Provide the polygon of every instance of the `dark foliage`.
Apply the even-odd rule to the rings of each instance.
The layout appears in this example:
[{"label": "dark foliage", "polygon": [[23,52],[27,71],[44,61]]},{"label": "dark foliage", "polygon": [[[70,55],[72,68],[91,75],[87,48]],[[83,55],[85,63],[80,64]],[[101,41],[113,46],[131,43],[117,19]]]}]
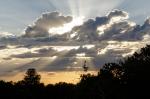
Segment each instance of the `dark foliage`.
[{"label": "dark foliage", "polygon": [[14,82],[10,82],[0,81],[0,96],[1,98],[12,99],[12,98],[17,99],[40,99],[38,98],[45,99],[134,99],[139,98],[143,99],[145,98],[149,98],[149,84],[150,76],[149,78],[150,62],[150,45],[145,46],[147,47],[141,49],[140,52],[137,52],[133,55],[124,59],[122,60],[124,61],[120,61],[117,63],[108,63],[103,66],[100,70],[97,76],[96,76],[89,74],[85,75],[81,75],[81,79],[79,83],[75,85],[61,82],[54,85],[50,84],[45,86],[43,83],[40,83],[40,74],[39,76],[35,69],[31,69],[27,70],[26,74],[23,80],[15,83]]}]

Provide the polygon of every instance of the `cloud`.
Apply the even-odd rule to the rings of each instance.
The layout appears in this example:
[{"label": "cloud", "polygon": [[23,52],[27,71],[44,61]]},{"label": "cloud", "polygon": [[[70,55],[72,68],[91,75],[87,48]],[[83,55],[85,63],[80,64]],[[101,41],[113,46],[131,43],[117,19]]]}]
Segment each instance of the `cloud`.
[{"label": "cloud", "polygon": [[128,16],[127,12],[117,10],[110,11],[106,16],[98,17],[91,19],[86,20],[82,25],[73,27],[71,31],[64,34],[59,35],[55,35],[51,37],[47,37],[49,28],[64,26],[63,25],[71,21],[73,19],[69,16],[65,16],[61,15],[57,12],[48,13],[44,14],[39,18],[37,20],[33,25],[26,28],[25,36],[12,38],[11,37],[7,38],[0,38],[0,67],[1,71],[6,70],[4,71],[11,70],[23,71],[31,67],[35,68],[41,71],[49,71],[54,72],[52,71],[75,70],[82,70],[83,61],[87,60],[87,64],[90,68],[90,70],[94,68],[95,69],[99,69],[104,63],[109,62],[116,61],[134,53],[136,51],[147,44],[150,44],[149,37],[150,39],[150,19],[146,19],[143,25],[138,25],[134,22],[128,19],[129,14]]},{"label": "cloud", "polygon": [[[135,23],[129,20],[128,21],[129,16],[127,12],[119,10],[114,10],[110,12],[105,16],[101,17],[97,17],[94,19],[90,19],[84,22],[83,25],[77,26],[76,26],[69,32],[65,34],[58,35],[54,35],[49,39],[50,38],[37,39],[37,41],[41,41],[45,42],[46,40],[49,42],[60,42],[58,41],[68,42],[68,40],[71,40],[89,42],[99,41],[106,40],[117,40],[121,41],[132,40],[141,40],[143,36],[139,33],[138,33],[139,31],[143,31],[143,29],[148,23],[144,22],[146,23],[142,26],[139,26],[139,30],[137,31],[136,30],[138,29],[138,25]],[[49,37],[49,33],[48,32],[50,28],[62,26],[67,23],[74,19],[71,18],[73,17],[67,16],[61,16],[60,13],[56,12],[51,12],[53,13],[49,13],[43,14],[35,23],[34,21],[34,25],[28,27],[25,31],[26,34],[23,36],[28,37]],[[70,38],[68,38],[68,35],[70,35]]]},{"label": "cloud", "polygon": [[13,34],[8,32],[0,32],[0,38],[12,38],[17,37]]},{"label": "cloud", "polygon": [[6,49],[7,47],[7,45],[0,45],[0,50]]},{"label": "cloud", "polygon": [[[31,52],[27,52],[20,54],[14,54],[10,56],[13,60],[13,58],[18,59],[29,59],[29,58],[34,59],[36,59],[32,61],[23,65],[23,66],[16,68],[18,70],[25,70],[31,67],[37,68],[38,70],[47,71],[51,71],[70,70],[82,70],[82,66],[84,61],[87,60],[88,64],[89,67],[90,65],[90,69],[97,68],[101,67],[104,63],[109,62],[115,61],[124,57],[131,54],[127,54],[134,51],[138,49],[138,48],[133,47],[135,46],[133,45],[138,46],[138,44],[133,42],[127,42],[109,41],[104,41],[100,43],[99,44],[95,43],[96,46],[90,45],[84,45],[77,48],[75,46],[71,48],[63,46],[59,47],[55,46],[48,48],[42,48]],[[61,51],[56,49],[60,49],[61,47]],[[89,46],[93,46],[94,47],[89,47]],[[140,47],[142,45],[141,43]],[[35,48],[31,49],[32,50]]]},{"label": "cloud", "polygon": [[[71,36],[73,33],[77,33],[76,34],[72,39],[80,41],[88,41],[92,42],[98,40],[96,41],[103,40],[109,37],[109,38],[113,37],[111,36],[117,34],[115,33],[121,34],[120,32],[127,30],[131,30],[130,28],[134,27],[130,25],[132,22],[128,21],[125,20],[128,19],[128,13],[123,11],[118,10],[114,10],[112,11],[105,16],[103,17],[97,17],[94,19],[90,19],[85,22],[84,23],[83,25],[79,26],[73,28],[70,34]],[[101,31],[101,34],[104,34],[102,35],[100,35],[100,34]],[[101,30],[98,29],[102,28],[101,29]]]},{"label": "cloud", "polygon": [[9,56],[12,58],[35,58],[46,57],[50,57],[51,55],[51,57],[55,55],[56,53],[57,55],[57,51],[56,51],[51,48],[41,48],[43,49],[35,50],[33,51],[35,52],[28,52],[20,54],[16,54]]},{"label": "cloud", "polygon": [[74,27],[70,33],[69,34],[72,40],[89,43],[109,40],[126,41],[139,41],[143,40],[143,36],[147,34],[149,34],[150,30],[150,19],[147,19],[143,25],[142,26],[138,25],[134,22],[133,22],[128,19],[129,17],[128,13],[124,11],[118,10],[113,10],[105,16],[101,17],[97,17],[94,19],[90,19],[86,21],[85,21],[83,25]]},{"label": "cloud", "polygon": [[107,17],[98,17],[94,20],[95,19],[89,19],[88,21],[84,22],[84,24],[82,26],[74,27],[70,34],[75,33],[77,33],[75,37],[72,38],[72,39],[80,41],[84,41],[93,40],[91,41],[96,40],[97,40],[98,35],[96,31],[97,31],[97,27],[100,25],[107,23],[109,20]]},{"label": "cloud", "polygon": [[34,25],[29,26],[25,29],[25,33],[24,37],[47,37],[49,34],[49,32],[48,32],[50,28],[63,26],[63,25],[72,21],[72,17],[70,16],[63,16],[58,12],[53,12],[51,13],[46,13],[42,14],[42,16],[36,20],[33,24]]},{"label": "cloud", "polygon": [[[69,34],[72,34],[76,32],[79,33],[72,39],[77,39],[81,41],[87,40],[92,41],[100,38],[97,37],[99,37],[97,29],[99,26],[106,25],[111,23],[112,24],[111,22],[115,23],[117,21],[121,21],[128,18],[128,14],[126,12],[118,10],[114,10],[107,15],[103,17],[97,17],[94,19],[90,19],[85,22],[84,23],[83,25],[79,26],[75,26]],[[41,16],[41,17],[36,20],[32,26],[29,26],[26,28],[24,37],[48,37],[49,35],[49,29],[55,27],[57,28],[58,27],[62,26],[67,23],[71,22],[74,19],[70,16],[65,16],[59,15],[61,14],[57,12],[54,12],[50,13],[46,13]],[[67,39],[68,36],[67,36],[62,37]],[[61,36],[59,39],[62,38]],[[118,20],[115,20],[116,19]],[[53,37],[52,38],[53,40]]]},{"label": "cloud", "polygon": [[118,17],[121,19],[127,19],[128,17],[128,13],[124,11],[118,10],[117,9],[110,12],[110,14],[109,12],[107,16],[109,19],[113,18],[117,18],[115,17],[119,18]]}]

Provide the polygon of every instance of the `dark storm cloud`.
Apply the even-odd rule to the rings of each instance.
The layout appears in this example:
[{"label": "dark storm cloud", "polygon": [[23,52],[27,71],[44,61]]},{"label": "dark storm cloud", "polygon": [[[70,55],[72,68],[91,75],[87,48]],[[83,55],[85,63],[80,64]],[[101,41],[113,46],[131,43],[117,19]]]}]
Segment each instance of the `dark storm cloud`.
[{"label": "dark storm cloud", "polygon": [[28,37],[45,37],[49,35],[48,31],[49,31],[50,28],[62,26],[67,23],[71,22],[72,21],[72,17],[70,16],[63,16],[58,12],[53,12],[51,13],[45,13],[39,18],[35,21],[33,25],[29,26],[25,29],[25,35],[23,36]]}]

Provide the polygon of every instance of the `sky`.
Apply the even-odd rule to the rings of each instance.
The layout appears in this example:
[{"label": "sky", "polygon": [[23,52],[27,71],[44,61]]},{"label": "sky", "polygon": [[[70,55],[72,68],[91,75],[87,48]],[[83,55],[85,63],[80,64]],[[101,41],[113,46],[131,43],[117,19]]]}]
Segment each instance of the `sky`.
[{"label": "sky", "polygon": [[[29,68],[36,68],[43,75],[42,81],[46,83],[55,83],[59,81],[65,81],[73,83],[79,81],[80,74],[84,73],[82,66],[86,59],[86,64],[89,68],[89,72],[95,74],[105,63],[110,62],[116,62],[119,60],[131,55],[136,51],[150,43],[149,39],[150,37],[150,11],[149,0],[0,0],[0,66],[0,79],[9,81],[10,80],[16,81],[21,79],[25,71]],[[66,73],[67,73],[73,76],[67,76]],[[52,80],[50,79],[55,78]]]},{"label": "sky", "polygon": [[111,10],[114,9],[119,9],[128,12],[130,15],[130,19],[136,22],[137,23],[142,24],[146,17],[150,16],[149,5],[150,1],[148,0],[85,0],[87,1],[83,0],[50,0],[1,0],[0,3],[0,31],[3,32],[8,32],[13,33],[19,35],[22,33],[26,26],[27,26],[33,22],[38,17],[43,13],[46,12],[58,11],[64,14],[72,14],[80,16],[81,15],[85,15],[85,17],[93,17],[105,15],[107,13]]}]

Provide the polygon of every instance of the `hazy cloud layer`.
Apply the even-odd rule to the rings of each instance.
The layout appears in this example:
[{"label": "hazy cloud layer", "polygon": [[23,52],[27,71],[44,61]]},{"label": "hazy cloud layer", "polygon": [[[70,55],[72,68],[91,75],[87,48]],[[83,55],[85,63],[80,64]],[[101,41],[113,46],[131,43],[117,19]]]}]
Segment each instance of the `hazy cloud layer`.
[{"label": "hazy cloud layer", "polygon": [[11,33],[7,32],[0,32],[0,38],[10,38],[15,37],[15,35]]}]

